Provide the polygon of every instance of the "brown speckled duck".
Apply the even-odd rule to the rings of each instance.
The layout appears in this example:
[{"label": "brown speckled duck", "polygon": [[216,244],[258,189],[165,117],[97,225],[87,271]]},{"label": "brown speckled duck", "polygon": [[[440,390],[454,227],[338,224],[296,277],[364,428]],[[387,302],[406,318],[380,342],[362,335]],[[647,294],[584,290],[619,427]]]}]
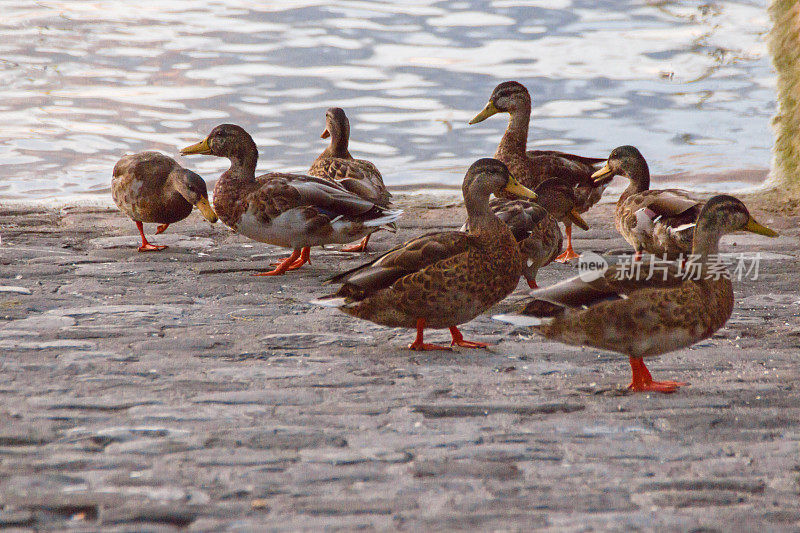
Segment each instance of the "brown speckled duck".
[{"label": "brown speckled duck", "polygon": [[[535,202],[523,199],[510,199],[503,197],[493,198],[490,202],[490,208],[500,220],[506,223],[518,242],[525,265],[523,273],[530,288],[538,288],[536,281],[538,269],[554,261],[563,249],[563,238],[557,222],[573,223],[585,230],[589,227],[577,211],[574,190],[570,185],[559,179],[547,179],[534,190],[538,197]],[[462,230],[466,230],[469,225],[465,224]]]},{"label": "brown speckled duck", "polygon": [[403,211],[388,210],[350,192],[336,183],[325,179],[297,174],[270,173],[255,177],[258,152],[252,137],[239,125],[223,124],[214,128],[204,140],[181,150],[182,155],[201,154],[228,158],[232,165],[217,181],[214,191],[214,207],[221,220],[235,231],[257,241],[293,249],[292,254],[278,264],[274,270],[256,275],[279,275],[298,268],[310,261],[310,247],[325,244],[343,244],[363,237],[397,220]]},{"label": "brown speckled duck", "polygon": [[489,210],[489,196],[503,191],[535,200],[535,194],[517,183],[503,163],[493,159],[480,159],[472,165],[465,176],[462,188],[469,220],[470,232],[452,231],[431,233],[409,241],[371,262],[334,277],[329,281],[345,283],[337,293],[313,302],[322,305],[338,308],[345,313],[389,327],[417,328],[417,337],[409,347],[413,350],[449,349],[438,345],[423,343],[424,328],[449,328],[453,345],[471,348],[486,347],[484,343],[465,341],[457,326],[471,320],[510,294],[517,285],[524,266],[518,246],[508,227]]},{"label": "brown speckled duck", "polygon": [[694,234],[692,253],[697,255],[696,268],[688,268],[679,262],[673,263],[668,271],[657,270],[649,280],[645,268],[640,276],[629,275],[631,271],[619,264],[590,276],[585,274],[532,293],[533,298],[519,314],[499,315],[494,318],[521,326],[533,326],[534,331],[548,338],[568,344],[601,348],[628,355],[632,370],[632,380],[628,388],[635,391],[672,392],[686,383],[671,381],[654,381],[642,358],[657,355],[686,347],[709,337],[726,323],[735,304],[729,275],[718,275],[720,264],[714,262],[722,235],[736,231],[743,230],[773,237],[778,234],[754,220],[742,202],[732,196],[718,195],[709,200],[701,211]]},{"label": "brown speckled duck", "polygon": [[[384,184],[382,176],[375,165],[369,161],[361,159],[354,159],[348,150],[350,131],[349,119],[341,108],[333,107],[326,111],[326,126],[320,138],[331,138],[330,145],[318,156],[309,169],[309,175],[327,179],[337,182],[347,190],[382,207],[389,207],[391,196]],[[359,244],[341,249],[347,252],[358,252],[365,251],[370,235],[367,235]]]},{"label": "brown speckled duck", "polygon": [[[495,114],[503,112],[509,113],[509,123],[494,156],[505,163],[511,172],[520,183],[529,188],[534,189],[543,181],[550,178],[559,178],[574,186],[578,213],[584,213],[600,200],[606,184],[597,185],[591,178],[592,174],[605,159],[583,157],[558,151],[540,150],[526,151],[531,109],[531,98],[527,89],[521,84],[515,81],[508,81],[500,84],[495,88],[485,108],[468,123],[476,124]],[[572,246],[572,231],[571,223],[565,222],[567,241],[567,250],[556,259],[562,263],[578,257]]]},{"label": "brown speckled duck", "polygon": [[174,159],[157,152],[149,151],[123,156],[116,164],[113,170],[111,189],[113,199],[117,206],[135,222],[142,240],[138,252],[157,251],[168,247],[163,245],[154,245],[148,242],[143,232],[143,222],[159,224],[156,234],[164,232],[170,224],[180,221],[189,216],[193,206],[197,206],[204,218],[213,223],[217,221],[217,217],[209,203],[206,183],[200,176],[178,164]]},{"label": "brown speckled duck", "polygon": [[593,174],[593,178],[599,183],[609,183],[615,174],[629,178],[630,183],[618,200],[615,211],[615,226],[628,243],[634,247],[638,259],[644,251],[660,256],[674,258],[680,254],[687,254],[691,251],[694,224],[705,202],[696,199],[688,192],[677,189],[649,190],[650,176],[648,165],[638,149],[632,146],[619,146],[611,152],[605,166]]}]

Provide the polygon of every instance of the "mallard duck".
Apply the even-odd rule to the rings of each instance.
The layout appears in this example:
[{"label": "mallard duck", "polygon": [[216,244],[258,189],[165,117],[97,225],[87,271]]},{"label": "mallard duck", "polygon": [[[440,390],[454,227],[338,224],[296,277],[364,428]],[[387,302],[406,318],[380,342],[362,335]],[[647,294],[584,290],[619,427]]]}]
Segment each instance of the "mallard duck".
[{"label": "mallard duck", "polygon": [[697,220],[692,249],[695,261],[689,266],[676,261],[667,268],[635,276],[635,270],[618,263],[592,276],[585,274],[532,293],[533,299],[517,314],[495,316],[500,320],[523,326],[533,326],[534,331],[548,338],[568,344],[596,347],[628,355],[632,371],[632,380],[628,388],[637,391],[672,392],[686,383],[671,381],[654,381],[644,363],[643,357],[661,354],[689,346],[710,336],[725,324],[731,314],[734,302],[731,281],[722,263],[716,261],[720,239],[723,234],[744,230],[772,237],[778,234],[755,221],[742,202],[732,196],[718,195],[709,200],[702,209]]},{"label": "mallard duck", "polygon": [[453,231],[430,233],[409,241],[368,263],[334,277],[328,281],[344,283],[337,293],[313,302],[318,304],[337,308],[350,315],[390,327],[417,328],[417,337],[409,347],[413,350],[435,350],[448,348],[423,342],[424,328],[449,328],[452,338],[451,345],[471,348],[486,347],[484,343],[465,341],[457,326],[471,320],[504,298],[514,290],[522,273],[523,263],[516,241],[508,228],[489,209],[489,196],[502,191],[533,199],[537,198],[533,192],[517,183],[503,163],[493,159],[482,159],[474,162],[466,174],[462,188],[469,220],[469,232]]},{"label": "mallard duck", "polygon": [[168,247],[164,245],[153,245],[147,241],[143,228],[143,222],[158,223],[156,234],[164,232],[170,224],[180,221],[189,216],[193,206],[197,206],[205,219],[214,224],[218,219],[209,203],[206,183],[199,175],[179,165],[174,159],[157,152],[148,151],[124,156],[114,165],[111,188],[113,199],[117,206],[135,222],[142,239],[138,252],[157,251]]},{"label": "mallard duck", "polygon": [[648,165],[638,149],[632,146],[619,146],[611,152],[605,166],[592,175],[596,182],[608,184],[615,175],[622,175],[630,179],[630,184],[621,195],[616,205],[615,214],[615,226],[624,239],[634,247],[637,259],[641,257],[643,250],[652,254],[673,258],[681,254],[687,254],[691,250],[694,224],[704,204],[689,193],[678,189],[649,190],[650,176]]},{"label": "mallard duck", "polygon": [[[528,132],[531,113],[531,98],[527,89],[521,84],[515,81],[508,81],[500,84],[494,89],[485,108],[468,123],[476,124],[495,114],[503,112],[509,113],[509,123],[494,156],[505,163],[518,181],[526,187],[533,189],[546,179],[558,177],[576,188],[577,211],[582,214],[598,202],[607,184],[597,185],[591,178],[592,174],[605,159],[583,157],[558,151],[544,150],[526,151]],[[565,222],[568,249],[555,260],[565,262],[578,257],[572,246],[572,228],[570,222]]]},{"label": "mallard duck", "polygon": [[[366,160],[353,158],[348,150],[350,128],[348,119],[342,108],[332,107],[326,111],[326,125],[321,135],[323,139],[330,137],[331,141],[329,146],[318,156],[309,169],[309,175],[336,181],[347,190],[382,207],[389,207],[391,196],[384,184],[382,176],[374,164]],[[370,237],[369,233],[359,244],[341,249],[346,252],[360,252],[365,250]]]},{"label": "mallard duck", "polygon": [[[574,223],[586,231],[589,227],[576,210],[576,200],[573,187],[559,179],[548,179],[541,183],[534,191],[538,198],[535,202],[523,199],[510,199],[502,197],[493,198],[490,202],[490,208],[497,217],[508,225],[519,244],[521,253],[526,264],[522,271],[530,288],[538,288],[536,281],[538,269],[554,261],[563,249],[563,238],[557,222]],[[468,229],[468,224],[465,224],[461,231]]]},{"label": "mallard duck", "polygon": [[232,165],[217,181],[214,191],[214,207],[221,220],[236,232],[257,241],[293,249],[292,254],[278,264],[274,270],[256,275],[279,275],[298,268],[310,261],[310,246],[351,242],[375,231],[397,220],[403,211],[385,209],[348,191],[336,183],[317,177],[283,173],[270,173],[255,177],[258,154],[256,144],[248,133],[238,125],[223,124],[214,128],[204,140],[181,150],[182,155],[201,154],[228,158]]}]

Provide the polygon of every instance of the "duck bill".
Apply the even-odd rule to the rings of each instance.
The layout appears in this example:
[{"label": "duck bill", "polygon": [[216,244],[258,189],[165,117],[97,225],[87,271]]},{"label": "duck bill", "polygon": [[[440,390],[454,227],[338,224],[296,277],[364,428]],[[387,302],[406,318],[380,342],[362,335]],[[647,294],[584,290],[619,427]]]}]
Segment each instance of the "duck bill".
[{"label": "duck bill", "polygon": [[320,136],[320,138],[325,139],[329,137],[330,137],[330,133],[328,129],[326,128],[322,133]]},{"label": "duck bill", "polygon": [[538,197],[535,193],[526,187],[522,185],[514,178],[510,177],[508,182],[504,189],[505,191],[520,197],[527,198],[535,201]]},{"label": "duck bill", "polygon": [[204,218],[211,223],[217,223],[218,218],[215,212],[211,206],[207,198],[201,198],[196,205],[199,210]]},{"label": "duck bill", "polygon": [[758,223],[754,218],[750,217],[747,223],[744,228],[744,230],[750,232],[759,234],[770,237],[777,237],[779,234],[773,230]]},{"label": "duck bill", "polygon": [[207,138],[200,142],[184,148],[180,150],[181,155],[194,155],[192,154],[210,155],[212,154],[211,149],[208,143],[208,139]]},{"label": "duck bill", "polygon": [[469,122],[470,126],[471,125],[481,122],[491,116],[500,112],[495,106],[492,100],[490,100],[482,111],[471,120]]},{"label": "duck bill", "polygon": [[613,175],[613,170],[609,166],[607,162],[601,169],[595,172],[591,176],[591,178],[594,179],[595,183],[601,183],[607,178]]},{"label": "duck bill", "polygon": [[589,226],[577,211],[574,209],[567,213],[567,219],[571,222],[585,231],[589,229]]}]

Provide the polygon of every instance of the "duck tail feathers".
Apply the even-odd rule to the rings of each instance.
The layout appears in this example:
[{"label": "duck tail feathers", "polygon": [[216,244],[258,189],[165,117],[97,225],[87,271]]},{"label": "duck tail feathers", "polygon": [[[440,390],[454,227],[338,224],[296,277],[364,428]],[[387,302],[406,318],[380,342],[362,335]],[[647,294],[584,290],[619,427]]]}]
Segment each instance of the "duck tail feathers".
[{"label": "duck tail feathers", "polygon": [[511,324],[518,327],[534,327],[547,325],[553,321],[554,317],[540,317],[518,314],[498,314],[491,317],[495,320]]},{"label": "duck tail feathers", "polygon": [[[385,227],[389,230],[389,226],[396,222],[399,219],[403,212],[402,210],[388,210],[381,212],[381,216],[364,221],[363,225],[367,227]],[[389,231],[396,231],[396,227]]]},{"label": "duck tail feathers", "polygon": [[335,294],[312,300],[308,303],[324,307],[335,308],[339,308],[345,306],[347,302],[345,297],[339,296]]}]

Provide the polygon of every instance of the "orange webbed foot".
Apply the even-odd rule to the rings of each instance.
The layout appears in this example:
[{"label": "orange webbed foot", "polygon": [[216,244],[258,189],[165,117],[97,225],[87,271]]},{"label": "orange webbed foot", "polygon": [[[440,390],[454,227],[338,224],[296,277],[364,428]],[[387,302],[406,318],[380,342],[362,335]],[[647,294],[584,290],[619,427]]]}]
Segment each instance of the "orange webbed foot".
[{"label": "orange webbed foot", "polygon": [[652,392],[671,393],[676,391],[679,387],[688,385],[689,383],[673,381],[654,381],[642,358],[629,357],[632,374],[632,380],[627,389],[637,392]]},{"label": "orange webbed foot", "polygon": [[451,346],[457,346],[467,348],[487,348],[490,344],[481,342],[462,340],[458,341],[451,341]]},{"label": "orange webbed foot", "polygon": [[134,221],[140,234],[142,243],[140,247],[138,248],[138,252],[159,251],[167,248],[167,245],[154,245],[148,242],[144,233],[143,228],[143,223],[140,221]]},{"label": "orange webbed foot", "polygon": [[439,345],[420,342],[416,341],[408,345],[408,349],[416,351],[432,351],[436,350],[441,351],[451,351],[451,348],[449,347]]},{"label": "orange webbed foot", "polygon": [[340,249],[343,252],[351,252],[355,253],[360,252],[365,252],[367,244],[369,240],[369,235],[365,236],[358,244],[344,247]]},{"label": "orange webbed foot", "polygon": [[138,248],[138,252],[159,251],[168,248],[168,246],[164,245],[156,245],[150,244],[149,242],[145,244],[143,244]]},{"label": "orange webbed foot", "polygon": [[581,257],[570,247],[555,259],[555,262],[566,263],[572,260]]},{"label": "orange webbed foot", "polygon": [[169,224],[162,224],[158,226],[157,227],[155,234],[160,234],[164,232],[169,226]]},{"label": "orange webbed foot", "polygon": [[414,342],[408,345],[408,349],[416,351],[430,351],[434,350],[445,351],[450,351],[452,348],[433,344],[424,343],[423,340],[424,329],[426,325],[426,320],[423,318],[418,318],[416,322],[417,335]]},{"label": "orange webbed foot", "polygon": [[272,271],[253,274],[255,276],[268,276],[281,275],[288,271],[296,270],[306,263],[311,263],[310,258],[310,247],[305,247],[300,250],[295,250],[289,257],[278,263],[274,264],[276,268]]},{"label": "orange webbed foot", "polygon": [[457,327],[453,326],[449,328],[452,336],[451,346],[457,346],[467,348],[485,348],[489,346],[489,344],[480,342],[470,341],[465,340],[460,332]]},{"label": "orange webbed foot", "polygon": [[278,263],[274,265],[276,269],[266,272],[261,272],[252,275],[254,276],[271,276],[282,275],[297,261],[301,254],[301,250],[294,250],[290,256]]},{"label": "orange webbed foot", "polygon": [[652,381],[648,383],[639,383],[637,384],[632,382],[627,389],[637,392],[650,392],[673,393],[680,387],[689,385],[685,382],[669,381]]},{"label": "orange webbed foot", "polygon": [[579,256],[574,250],[572,244],[572,224],[565,224],[565,229],[567,240],[567,244],[565,252],[564,252],[555,259],[556,262],[565,263],[573,259],[579,258]]}]

